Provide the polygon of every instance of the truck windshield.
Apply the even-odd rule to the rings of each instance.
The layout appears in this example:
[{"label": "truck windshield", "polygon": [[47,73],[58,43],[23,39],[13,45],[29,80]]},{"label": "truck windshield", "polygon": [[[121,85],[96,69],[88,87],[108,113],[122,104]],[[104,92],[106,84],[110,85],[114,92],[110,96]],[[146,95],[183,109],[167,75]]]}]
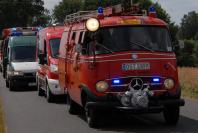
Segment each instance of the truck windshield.
[{"label": "truck windshield", "polygon": [[10,60],[14,62],[35,62],[36,60],[36,46],[18,46],[14,47],[11,47],[11,55]]},{"label": "truck windshield", "polygon": [[165,52],[171,52],[172,50],[171,41],[170,36],[168,31],[165,27],[149,26],[125,26],[123,27],[119,27],[103,28],[96,32],[94,36],[96,40],[96,54],[102,54],[115,52],[128,51],[148,51],[152,52],[156,51]]},{"label": "truck windshield", "polygon": [[56,38],[58,39],[51,39],[50,41],[51,53],[53,58],[58,58],[59,51],[60,43],[60,38]]}]

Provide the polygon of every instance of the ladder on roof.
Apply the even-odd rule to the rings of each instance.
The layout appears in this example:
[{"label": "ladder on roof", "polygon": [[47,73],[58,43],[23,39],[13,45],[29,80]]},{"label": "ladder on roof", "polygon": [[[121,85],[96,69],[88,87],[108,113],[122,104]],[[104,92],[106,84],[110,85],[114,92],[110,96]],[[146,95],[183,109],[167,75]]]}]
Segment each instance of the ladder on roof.
[{"label": "ladder on roof", "polygon": [[[65,22],[65,23],[69,23],[80,22],[88,19],[92,17],[96,17],[94,18],[98,17],[98,12],[97,10],[93,10],[91,11],[80,11],[72,14],[66,15]],[[104,17],[106,17],[112,15],[114,13],[121,13],[122,11],[122,5],[120,4],[117,5],[105,8],[104,9],[103,13]]]},{"label": "ladder on roof", "polygon": [[[136,5],[130,6],[132,7],[126,10],[124,9],[123,8],[122,4],[118,4],[118,5],[113,6],[105,8],[104,7],[103,16],[106,17],[113,15],[119,15],[117,14],[122,15],[120,14],[125,15],[142,16],[147,16],[147,11],[145,10],[140,10],[138,5]],[[80,22],[88,19],[92,17],[93,17],[97,18],[98,16],[98,12],[97,10],[94,10],[90,11],[80,11],[72,14],[66,15],[65,22],[67,24],[75,23],[76,22]],[[136,13],[140,11],[141,11],[141,13]]]}]

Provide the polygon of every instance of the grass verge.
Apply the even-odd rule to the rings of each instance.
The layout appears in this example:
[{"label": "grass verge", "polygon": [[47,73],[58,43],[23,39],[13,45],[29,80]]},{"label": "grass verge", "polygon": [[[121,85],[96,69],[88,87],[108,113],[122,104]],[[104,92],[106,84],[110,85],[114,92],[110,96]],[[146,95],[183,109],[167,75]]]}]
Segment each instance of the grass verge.
[{"label": "grass verge", "polygon": [[0,103],[0,133],[5,133],[5,126],[4,121],[3,110],[1,105],[1,101]]},{"label": "grass verge", "polygon": [[180,84],[182,88],[182,96],[185,97],[186,97],[194,99],[198,99],[198,68],[178,68],[178,69]]}]

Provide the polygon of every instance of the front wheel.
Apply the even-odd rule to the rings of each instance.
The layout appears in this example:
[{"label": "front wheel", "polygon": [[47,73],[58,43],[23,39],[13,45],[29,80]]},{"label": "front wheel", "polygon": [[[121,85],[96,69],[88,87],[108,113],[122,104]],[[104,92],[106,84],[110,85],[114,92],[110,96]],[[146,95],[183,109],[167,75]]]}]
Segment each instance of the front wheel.
[{"label": "front wheel", "polygon": [[40,86],[39,81],[37,81],[37,84],[38,96],[44,96],[44,90],[42,90],[42,88]]},{"label": "front wheel", "polygon": [[67,104],[69,113],[73,115],[78,115],[82,109],[76,102],[71,99],[69,95],[67,97]]},{"label": "front wheel", "polygon": [[165,107],[164,112],[163,110],[164,118],[165,120],[168,125],[176,125],[178,123],[180,114],[180,107]]},{"label": "front wheel", "polygon": [[49,86],[47,84],[46,89],[46,98],[48,103],[50,103],[54,101],[55,97],[51,92]]},{"label": "front wheel", "polygon": [[86,119],[89,126],[89,127],[93,128],[97,127],[98,123],[98,119],[100,119],[98,117],[97,110],[93,109],[87,109],[86,114]]},{"label": "front wheel", "polygon": [[10,91],[14,91],[15,90],[15,86],[13,82],[9,81],[9,89]]}]

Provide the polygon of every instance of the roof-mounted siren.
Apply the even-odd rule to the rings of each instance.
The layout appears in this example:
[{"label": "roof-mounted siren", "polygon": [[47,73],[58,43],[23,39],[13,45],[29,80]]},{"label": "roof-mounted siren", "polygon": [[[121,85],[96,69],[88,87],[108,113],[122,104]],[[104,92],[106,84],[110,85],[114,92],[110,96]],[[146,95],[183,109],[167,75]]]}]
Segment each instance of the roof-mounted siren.
[{"label": "roof-mounted siren", "polygon": [[104,11],[102,7],[98,7],[97,11],[98,13],[98,19],[104,19]]},{"label": "roof-mounted siren", "polygon": [[151,17],[156,18],[157,16],[157,14],[156,9],[154,5],[152,5],[151,7],[150,5],[149,12],[149,17]]}]

